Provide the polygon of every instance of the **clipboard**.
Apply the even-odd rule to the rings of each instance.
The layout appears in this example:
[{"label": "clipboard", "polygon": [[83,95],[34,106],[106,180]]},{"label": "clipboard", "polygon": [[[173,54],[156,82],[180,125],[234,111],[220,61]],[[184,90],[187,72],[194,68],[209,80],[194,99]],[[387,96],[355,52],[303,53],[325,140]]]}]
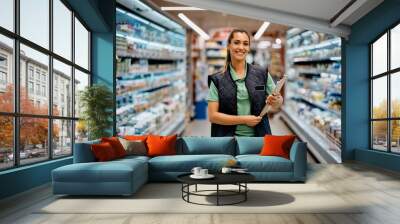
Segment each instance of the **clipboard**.
[{"label": "clipboard", "polygon": [[[284,76],[278,81],[274,90],[273,93],[279,93],[284,85],[286,81],[286,77],[287,77],[286,75]],[[263,117],[264,116],[270,111],[270,107],[272,107],[268,104],[266,104],[262,110],[259,116]]]}]

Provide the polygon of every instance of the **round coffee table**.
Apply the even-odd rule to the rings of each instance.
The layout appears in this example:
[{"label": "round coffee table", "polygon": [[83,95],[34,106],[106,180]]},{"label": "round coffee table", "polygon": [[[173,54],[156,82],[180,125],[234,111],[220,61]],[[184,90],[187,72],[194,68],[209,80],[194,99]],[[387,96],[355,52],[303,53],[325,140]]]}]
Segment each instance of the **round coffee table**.
[{"label": "round coffee table", "polygon": [[[194,179],[190,177],[191,173],[179,175],[177,178],[182,184],[182,189],[181,187],[182,195],[182,199],[187,202],[190,203],[202,205],[215,205],[215,204],[207,204],[197,203],[190,200],[190,196],[216,197],[216,204],[218,206],[227,205],[231,205],[241,203],[247,200],[247,193],[249,190],[246,184],[255,180],[255,178],[253,175],[246,173],[231,173],[225,174],[219,173],[213,174],[215,177],[211,179]],[[229,203],[220,203],[221,197],[229,197],[232,196],[241,196],[239,200]],[[198,190],[196,185],[216,185],[216,190]],[[238,186],[238,190],[228,190],[220,189],[220,185],[234,185]],[[190,186],[195,185],[195,191],[190,191]],[[217,194],[206,194],[204,193],[214,192]]]}]

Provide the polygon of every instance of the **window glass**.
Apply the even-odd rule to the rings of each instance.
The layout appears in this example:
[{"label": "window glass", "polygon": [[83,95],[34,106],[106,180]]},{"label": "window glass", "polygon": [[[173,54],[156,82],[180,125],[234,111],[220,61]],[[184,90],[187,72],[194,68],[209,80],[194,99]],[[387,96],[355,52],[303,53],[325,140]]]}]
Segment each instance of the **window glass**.
[{"label": "window glass", "polygon": [[53,120],[53,132],[52,136],[53,140],[53,157],[59,157],[69,155],[73,154],[72,153],[72,138],[71,140],[72,132],[72,120],[64,120],[56,119],[58,120]]},{"label": "window glass", "polygon": [[49,0],[20,0],[20,32],[22,36],[31,41],[43,47],[48,49],[49,45]]},{"label": "window glass", "polygon": [[13,117],[9,116],[2,116],[0,115],[0,166],[0,170],[8,168],[13,166],[14,162],[14,154],[13,150],[14,146],[13,142],[14,132]]},{"label": "window glass", "polygon": [[75,117],[80,117],[81,114],[80,99],[81,92],[89,85],[89,75],[77,69],[75,69]]},{"label": "window glass", "polygon": [[400,24],[391,30],[391,69],[395,69],[400,67]]},{"label": "window glass", "polygon": [[400,120],[392,120],[391,123],[391,151],[396,153],[400,153]]},{"label": "window glass", "polygon": [[[49,102],[48,93],[48,56],[33,49],[22,44],[21,43],[20,60],[20,107],[21,113],[28,114],[48,115],[48,106]],[[36,75],[35,82],[36,84],[34,94],[30,94],[28,90],[29,86],[27,86],[28,75],[26,72],[28,67],[33,67],[35,71]],[[32,105],[31,100],[32,100],[38,103]],[[44,82],[42,77],[46,77],[45,78]]]},{"label": "window glass", "polygon": [[89,33],[79,20],[75,17],[75,63],[79,65],[84,68],[89,70]]},{"label": "window glass", "polygon": [[373,52],[372,60],[373,76],[380,74],[387,71],[387,34],[386,34],[381,37],[374,43],[373,44],[372,48]]},{"label": "window glass", "polygon": [[373,93],[372,91],[373,100],[372,98],[373,104],[373,110],[372,108],[373,113],[372,118],[376,119],[377,118],[387,118],[387,77],[385,76],[373,80],[372,82],[373,88]]},{"label": "window glass", "polygon": [[53,0],[53,51],[66,59],[71,60],[71,48],[72,44],[71,40],[72,36],[72,26],[71,22],[72,16],[72,12],[59,0]]},{"label": "window glass", "polygon": [[373,149],[384,151],[387,151],[387,121],[373,121],[372,124],[372,131]]},{"label": "window glass", "polygon": [[83,142],[88,140],[88,132],[87,123],[83,120],[77,120],[79,121],[75,121],[75,142]]},{"label": "window glass", "polygon": [[20,120],[20,153],[19,151],[20,157],[20,163],[23,164],[33,163],[49,159],[48,148],[48,119],[40,118],[21,117]]},{"label": "window glass", "polygon": [[0,112],[14,112],[14,84],[13,61],[13,40],[2,35],[0,35],[0,93]]},{"label": "window glass", "polygon": [[72,90],[71,85],[72,83],[71,66],[65,64],[55,59],[53,61],[53,115],[65,117],[72,117]]},{"label": "window glass", "polygon": [[392,74],[390,75],[391,79],[391,117],[398,118],[400,118],[400,93],[399,89],[400,85],[400,72],[396,72],[398,73]]},{"label": "window glass", "polygon": [[14,16],[14,1],[12,0],[1,0],[0,3],[0,26],[7,29],[11,31],[14,31],[14,24],[13,20]]}]

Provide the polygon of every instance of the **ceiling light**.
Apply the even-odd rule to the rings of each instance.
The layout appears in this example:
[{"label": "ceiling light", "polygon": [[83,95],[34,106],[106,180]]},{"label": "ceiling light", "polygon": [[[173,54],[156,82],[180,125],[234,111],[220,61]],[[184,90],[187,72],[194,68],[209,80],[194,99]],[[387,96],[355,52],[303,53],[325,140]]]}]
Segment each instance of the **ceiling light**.
[{"label": "ceiling light", "polygon": [[275,41],[276,44],[281,44],[281,39],[279,38],[278,37]]},{"label": "ceiling light", "polygon": [[187,17],[182,13],[179,13],[178,16],[180,18],[189,26],[196,32],[205,40],[206,40],[210,39],[209,35],[194,23]]},{"label": "ceiling light", "polygon": [[258,30],[254,36],[254,39],[257,40],[261,37],[266,30],[270,24],[269,22],[264,22]]},{"label": "ceiling light", "polygon": [[161,7],[161,10],[166,11],[190,11],[205,10],[200,8],[194,7]]}]

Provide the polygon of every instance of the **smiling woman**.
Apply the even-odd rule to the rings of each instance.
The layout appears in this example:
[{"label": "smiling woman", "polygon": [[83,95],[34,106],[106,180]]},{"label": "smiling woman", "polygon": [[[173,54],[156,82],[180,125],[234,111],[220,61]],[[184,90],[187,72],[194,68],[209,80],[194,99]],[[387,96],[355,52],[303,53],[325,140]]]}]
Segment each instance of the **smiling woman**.
[{"label": "smiling woman", "polygon": [[207,98],[209,119],[211,123],[211,136],[263,136],[271,133],[269,122],[267,116],[261,117],[260,113],[265,104],[269,104],[273,107],[277,108],[282,105],[283,99],[280,94],[273,94],[275,85],[271,77],[267,71],[253,65],[246,63],[246,57],[250,49],[250,35],[244,30],[235,29],[231,32],[228,38],[228,52],[224,71],[210,76],[211,81],[209,93]]}]

